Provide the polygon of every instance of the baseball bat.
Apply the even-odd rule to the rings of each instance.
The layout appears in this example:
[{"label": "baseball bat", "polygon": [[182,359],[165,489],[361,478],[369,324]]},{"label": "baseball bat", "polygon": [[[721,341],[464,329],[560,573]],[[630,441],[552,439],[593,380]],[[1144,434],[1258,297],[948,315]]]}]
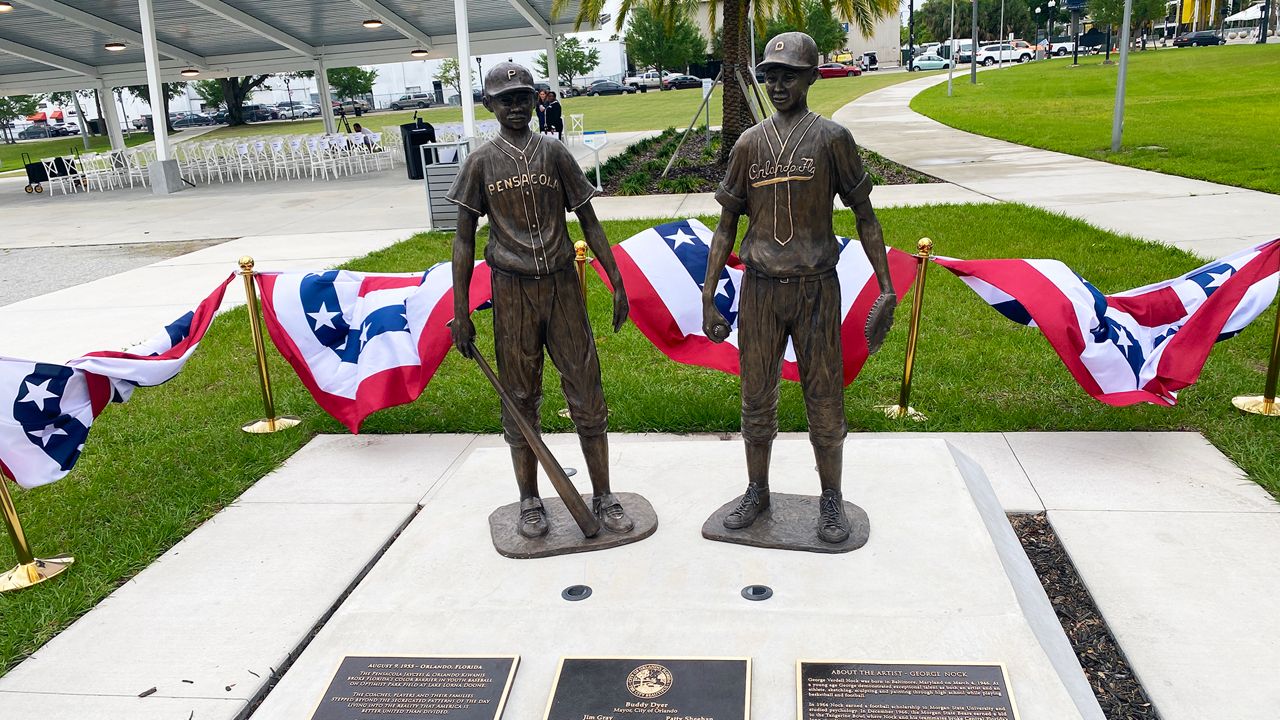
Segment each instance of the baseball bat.
[{"label": "baseball bat", "polygon": [[492,369],[473,343],[469,346],[472,355],[481,370],[500,397],[502,403],[516,423],[522,435],[532,450],[585,537],[592,538],[598,534],[600,527],[599,521],[586,504],[571,482],[560,463],[556,460],[544,442],[520,411],[518,406],[501,383]]}]

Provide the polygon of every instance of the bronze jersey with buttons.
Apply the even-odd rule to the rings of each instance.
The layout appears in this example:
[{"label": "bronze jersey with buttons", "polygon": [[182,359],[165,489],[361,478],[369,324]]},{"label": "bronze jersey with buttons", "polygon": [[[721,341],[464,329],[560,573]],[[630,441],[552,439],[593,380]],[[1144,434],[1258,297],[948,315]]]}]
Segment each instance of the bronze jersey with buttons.
[{"label": "bronze jersey with buttons", "polygon": [[574,255],[566,224],[566,211],[574,211],[592,199],[596,191],[567,149],[556,139],[532,133],[525,145],[520,148],[499,135],[468,155],[446,197],[450,201],[477,214],[489,216],[490,232],[484,255],[489,265],[503,271],[528,276],[546,275],[572,266]]},{"label": "bronze jersey with buttons", "polygon": [[776,115],[748,129],[732,148],[725,178],[716,192],[716,200],[728,211],[749,217],[739,256],[747,267],[774,278],[812,275],[835,269],[840,256],[832,224],[833,199],[838,194],[849,208],[867,199],[873,186],[860,160],[852,135],[847,128],[811,112],[790,129],[784,130],[775,125]]}]

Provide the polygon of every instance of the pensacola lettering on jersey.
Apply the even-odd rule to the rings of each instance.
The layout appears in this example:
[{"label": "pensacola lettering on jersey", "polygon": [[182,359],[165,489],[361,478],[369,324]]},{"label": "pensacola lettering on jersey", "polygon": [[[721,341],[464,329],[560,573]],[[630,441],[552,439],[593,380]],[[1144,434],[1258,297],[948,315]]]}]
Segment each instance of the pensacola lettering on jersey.
[{"label": "pensacola lettering on jersey", "polygon": [[803,157],[797,162],[780,163],[773,160],[766,160],[762,163],[752,163],[748,169],[748,176],[752,187],[761,187],[791,181],[807,181],[812,179],[816,173],[816,167],[813,159]]},{"label": "pensacola lettering on jersey", "polygon": [[529,186],[542,186],[558,190],[560,182],[558,178],[545,173],[526,174],[514,175],[508,178],[498,180],[487,185],[488,194],[500,193],[509,190]]}]

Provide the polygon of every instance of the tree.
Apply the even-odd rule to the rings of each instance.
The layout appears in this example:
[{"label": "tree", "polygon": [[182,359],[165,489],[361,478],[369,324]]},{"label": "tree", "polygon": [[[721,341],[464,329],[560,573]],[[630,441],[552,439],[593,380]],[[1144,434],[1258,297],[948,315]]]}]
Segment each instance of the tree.
[{"label": "tree", "polygon": [[9,125],[12,121],[26,117],[36,112],[41,97],[35,95],[18,95],[14,96],[0,96],[0,128],[4,128],[5,134],[9,142],[14,142],[9,132]]},{"label": "tree", "polygon": [[[1037,27],[1043,28],[1044,16],[1034,16],[1027,3],[1008,0],[1004,1],[1004,33],[999,29],[1001,14],[1001,0],[978,0],[979,40],[996,40],[1012,32],[1017,37],[1034,40]],[[916,12],[917,43],[922,42],[922,36],[926,35],[940,41],[951,37],[951,0],[927,0]],[[970,5],[965,3],[963,7],[957,5],[955,33],[957,38],[968,38],[971,33]]]},{"label": "tree", "polygon": [[377,70],[357,67],[349,67],[345,68],[332,68],[327,71],[328,82],[333,93],[340,99],[354,99],[359,96],[371,94],[377,75]]},{"label": "tree", "polygon": [[632,14],[627,36],[627,50],[637,67],[652,68],[658,70],[684,68],[691,64],[703,61],[706,56],[706,40],[700,33],[696,25],[685,15],[663,18],[658,17],[648,7],[640,7]]},{"label": "tree", "polygon": [[[169,120],[169,104],[171,100],[183,94],[188,84],[187,82],[168,82],[162,84],[165,96],[162,100],[161,115],[164,119],[166,129],[170,132],[175,132]],[[152,109],[153,124],[156,113],[156,109],[150,98],[148,84],[130,86],[127,88],[131,94],[147,103]]]},{"label": "tree", "polygon": [[192,82],[192,86],[207,108],[216,108],[223,105],[225,101],[221,83],[216,79],[205,79]]},{"label": "tree", "polygon": [[[572,85],[575,78],[586,75],[594,70],[600,64],[600,54],[598,48],[586,49],[578,38],[567,38],[558,35],[555,45],[557,66],[561,85]],[[543,77],[549,77],[546,52],[536,58],[535,63]]]},{"label": "tree", "polygon": [[795,31],[803,32],[812,36],[820,53],[828,54],[847,45],[846,34],[841,24],[833,14],[830,4],[822,0],[801,0],[801,15],[792,17],[777,17],[770,19],[764,26],[756,25],[757,37],[757,47],[764,47],[767,40],[781,33]]},{"label": "tree", "polygon": [[251,97],[254,90],[264,85],[271,76],[266,75],[199,80],[192,83],[194,89],[208,108],[226,107],[229,125],[244,125],[243,106]]},{"label": "tree", "polygon": [[[1135,31],[1131,35],[1131,40],[1135,41],[1139,39],[1139,33],[1135,30],[1156,19],[1164,17],[1166,7],[1163,0],[1132,0],[1131,15],[1131,29]],[[1089,6],[1089,13],[1092,20],[1099,25],[1111,26],[1119,29],[1123,23],[1124,0],[1090,0]]]},{"label": "tree", "polygon": [[443,85],[454,89],[461,98],[462,92],[460,76],[460,64],[457,58],[449,57],[442,62],[433,78],[438,81]]},{"label": "tree", "polygon": [[[933,42],[940,42],[929,31],[924,25],[917,24],[915,30],[915,43],[917,47],[922,44]],[[909,26],[903,25],[900,32],[900,41],[903,46],[907,45],[909,40]]]},{"label": "tree", "polygon": [[[722,141],[720,149],[720,162],[726,162],[732,146],[753,121],[747,97],[735,76],[745,81],[754,70],[750,65],[750,42],[747,18],[748,7],[752,10],[756,26],[766,25],[769,17],[775,14],[796,19],[803,15],[803,0],[757,0],[753,4],[747,0],[710,0],[706,3],[710,27],[716,27],[717,10],[720,15],[721,38],[720,57],[725,75],[723,84]],[[865,37],[870,37],[878,19],[898,14],[900,0],[831,0],[829,7],[834,14],[849,21]],[[623,0],[616,11],[616,30],[624,28],[630,11],[646,6],[659,17],[681,14],[686,15],[699,11],[702,5],[698,0]],[[579,28],[584,24],[595,25],[609,0],[579,0],[574,24]],[[553,16],[567,10],[571,0],[553,0]]]}]

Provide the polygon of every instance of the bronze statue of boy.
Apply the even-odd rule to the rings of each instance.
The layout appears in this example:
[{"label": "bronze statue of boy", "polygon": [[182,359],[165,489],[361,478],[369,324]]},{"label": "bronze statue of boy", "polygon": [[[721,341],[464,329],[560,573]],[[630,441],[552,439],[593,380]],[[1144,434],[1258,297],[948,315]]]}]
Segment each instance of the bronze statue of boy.
[{"label": "bronze statue of boy", "polygon": [[712,242],[703,293],[704,333],[718,343],[729,335],[729,326],[713,302],[718,279],[734,245],[739,215],[747,215],[748,223],[739,254],[746,268],[738,313],[743,437],[745,442],[748,473],[748,488],[723,523],[729,529],[747,528],[769,507],[769,464],[772,441],[776,436],[781,360],[789,337],[794,345],[821,486],[817,534],[824,543],[842,543],[851,534],[841,492],[843,442],[847,433],[843,401],[840,288],[836,272],[840,249],[832,227],[833,199],[837,194],[854,213],[861,244],[873,268],[881,291],[865,330],[873,353],[888,333],[896,305],[881,228],[868,197],[872,187],[849,130],[808,110],[807,91],[818,78],[818,51],[811,36],[792,31],[770,39],[759,67],[765,74],[765,87],[777,113],[744,133],[732,149],[726,176],[715,195],[723,210]]},{"label": "bronze statue of boy", "polygon": [[[634,524],[610,489],[606,409],[596,348],[574,266],[575,253],[566,228],[566,211],[576,212],[586,241],[604,268],[614,288],[613,330],[617,331],[628,317],[628,301],[610,245],[590,203],[596,192],[566,148],[553,137],[532,133],[529,126],[535,108],[535,83],[529,69],[505,61],[492,67],[484,78],[484,107],[494,113],[501,127],[498,136],[468,154],[447,197],[460,208],[452,254],[454,301],[453,342],[461,354],[470,357],[476,332],[469,313],[469,287],[473,269],[477,223],[481,214],[489,216],[489,236],[484,255],[491,272],[494,331],[499,378],[533,428],[539,428],[544,347],[561,375],[562,388],[581,443],[593,488],[592,510],[606,530],[626,534]],[[537,489],[537,459],[504,406],[503,424],[521,497],[518,533],[532,539],[548,533],[547,517]]]}]

